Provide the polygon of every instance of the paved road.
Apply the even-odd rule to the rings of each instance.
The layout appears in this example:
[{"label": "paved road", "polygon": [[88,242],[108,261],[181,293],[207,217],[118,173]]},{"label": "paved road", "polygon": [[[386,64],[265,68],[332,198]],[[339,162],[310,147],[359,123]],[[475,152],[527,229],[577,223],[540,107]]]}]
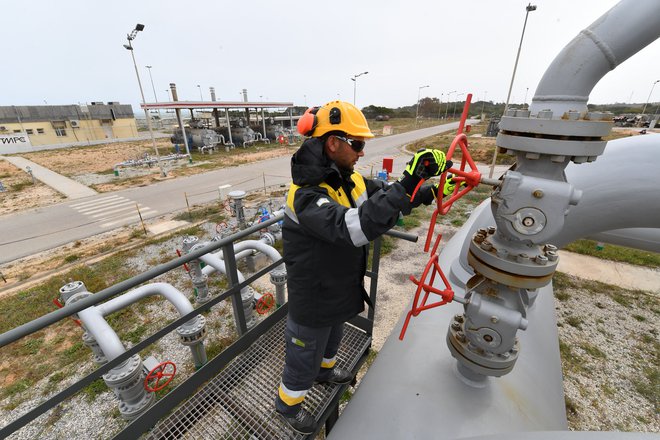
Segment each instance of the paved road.
[{"label": "paved road", "polygon": [[[140,187],[109,193],[99,194],[45,207],[0,217],[0,264],[120,227],[139,223],[138,210],[144,219],[151,219],[166,214],[186,209],[186,194],[190,205],[205,203],[218,199],[218,186],[229,184],[233,190],[255,191],[267,186],[286,186],[290,181],[289,156],[273,159],[165,181],[145,187]],[[400,152],[400,147],[415,140],[458,128],[456,123],[452,123],[371,140],[365,150],[365,155],[358,164],[358,171],[368,175],[373,168],[374,175],[381,167],[383,157],[394,157],[394,175],[401,172],[409,156]]]}]

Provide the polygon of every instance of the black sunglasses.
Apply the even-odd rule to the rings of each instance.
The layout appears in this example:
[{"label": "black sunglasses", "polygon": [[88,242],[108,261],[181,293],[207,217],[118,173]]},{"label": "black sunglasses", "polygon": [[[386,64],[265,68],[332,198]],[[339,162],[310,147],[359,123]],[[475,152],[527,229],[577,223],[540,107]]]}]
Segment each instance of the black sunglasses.
[{"label": "black sunglasses", "polygon": [[366,144],[366,142],[361,140],[350,139],[345,137],[339,136],[334,136],[338,139],[350,145],[351,148],[357,153],[362,152]]}]

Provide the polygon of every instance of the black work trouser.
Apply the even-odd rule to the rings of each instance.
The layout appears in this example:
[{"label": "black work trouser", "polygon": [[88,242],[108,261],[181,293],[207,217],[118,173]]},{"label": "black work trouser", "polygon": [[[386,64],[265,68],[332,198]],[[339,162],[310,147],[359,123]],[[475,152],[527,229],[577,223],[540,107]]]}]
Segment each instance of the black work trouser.
[{"label": "black work trouser", "polygon": [[312,387],[315,381],[325,381],[334,367],[335,359],[343,334],[343,323],[337,325],[324,327],[309,327],[297,324],[288,315],[285,331],[286,353],[285,365],[276,401],[276,409],[283,414],[296,415],[307,393]]}]

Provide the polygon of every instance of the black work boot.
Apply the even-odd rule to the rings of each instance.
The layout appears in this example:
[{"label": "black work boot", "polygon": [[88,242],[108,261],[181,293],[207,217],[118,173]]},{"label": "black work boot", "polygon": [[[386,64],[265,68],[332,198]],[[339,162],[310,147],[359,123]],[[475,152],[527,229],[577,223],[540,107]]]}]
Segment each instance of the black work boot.
[{"label": "black work boot", "polygon": [[315,431],[316,427],[316,423],[313,416],[308,412],[301,407],[296,414],[292,416],[288,416],[278,411],[276,411],[279,416],[295,431],[301,434],[306,435],[311,434]]},{"label": "black work boot", "polygon": [[346,384],[352,383],[354,377],[352,373],[345,369],[338,367],[333,367],[329,372],[323,371],[317,380],[318,383]]}]

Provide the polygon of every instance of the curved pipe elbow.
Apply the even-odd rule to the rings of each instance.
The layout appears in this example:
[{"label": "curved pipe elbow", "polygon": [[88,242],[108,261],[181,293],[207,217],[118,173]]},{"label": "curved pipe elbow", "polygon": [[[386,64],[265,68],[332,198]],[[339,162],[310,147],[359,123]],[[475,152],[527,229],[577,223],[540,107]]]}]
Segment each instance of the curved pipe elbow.
[{"label": "curved pipe elbow", "polygon": [[530,109],[532,115],[546,109],[552,110],[556,118],[561,118],[566,111],[571,110],[586,112],[589,95],[596,84],[610,71],[660,36],[660,2],[653,0],[623,0],[576,36],[557,56],[546,71],[537,88]]},{"label": "curved pipe elbow", "polygon": [[190,302],[183,293],[171,285],[166,283],[153,283],[139,287],[96,307],[102,316],[106,316],[130,305],[148,296],[161,295],[175,307],[180,315],[183,316],[193,311],[193,307]]},{"label": "curved pipe elbow", "polygon": [[97,342],[102,352],[109,362],[125,352],[125,348],[116,333],[105,320],[99,308],[93,306],[77,313],[85,328],[93,337]]}]

